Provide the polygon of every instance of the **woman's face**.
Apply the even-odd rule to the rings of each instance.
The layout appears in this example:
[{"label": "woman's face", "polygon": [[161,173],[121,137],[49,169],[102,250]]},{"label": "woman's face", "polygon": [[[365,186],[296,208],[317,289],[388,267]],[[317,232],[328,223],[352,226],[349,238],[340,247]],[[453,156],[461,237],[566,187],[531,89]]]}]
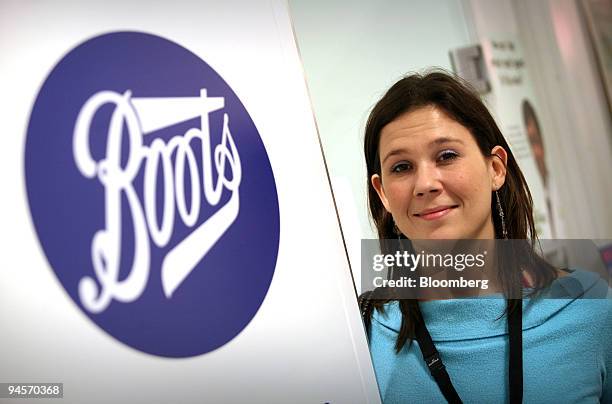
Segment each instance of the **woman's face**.
[{"label": "woman's face", "polygon": [[392,215],[396,225],[404,235],[411,239],[494,239],[495,235],[491,214],[491,194],[504,184],[507,153],[501,146],[496,146],[491,152],[501,157],[484,157],[469,130],[449,117],[444,111],[433,106],[426,106],[401,115],[382,129],[379,146],[379,155],[381,162],[381,175],[373,174],[371,181],[385,207]]}]

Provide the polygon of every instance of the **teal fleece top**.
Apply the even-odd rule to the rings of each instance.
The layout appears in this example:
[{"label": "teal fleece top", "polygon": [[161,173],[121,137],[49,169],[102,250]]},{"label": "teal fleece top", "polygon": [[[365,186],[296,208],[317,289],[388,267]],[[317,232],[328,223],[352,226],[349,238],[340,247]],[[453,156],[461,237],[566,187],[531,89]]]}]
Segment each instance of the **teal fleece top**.
[{"label": "teal fleece top", "polygon": [[[558,279],[545,292],[545,296],[559,296],[559,292],[566,293],[562,299],[533,298],[523,300],[523,403],[612,403],[612,294],[606,283],[594,273],[576,270],[568,276]],[[483,298],[444,300],[421,302],[420,307],[430,333],[458,393],[464,403],[508,403],[508,337],[506,316],[500,318],[507,304],[500,294]],[[370,333],[370,350],[383,403],[446,403],[444,397],[427,369],[416,340],[396,354],[394,347],[401,322],[398,301],[385,304],[385,314],[374,310]]]}]

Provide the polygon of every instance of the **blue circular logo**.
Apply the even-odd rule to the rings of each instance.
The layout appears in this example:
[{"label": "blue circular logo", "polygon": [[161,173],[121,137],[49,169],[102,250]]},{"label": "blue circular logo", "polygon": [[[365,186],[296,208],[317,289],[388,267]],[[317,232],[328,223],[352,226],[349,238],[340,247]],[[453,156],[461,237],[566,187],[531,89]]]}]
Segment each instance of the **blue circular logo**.
[{"label": "blue circular logo", "polygon": [[174,42],[157,36],[135,32],[116,32],[92,38],[70,51],[49,74],[38,95],[31,114],[25,149],[25,178],[30,209],[38,237],[53,270],[72,299],[90,319],[115,338],[140,351],[164,357],[188,357],[206,353],[227,343],[246,327],[257,312],[270,286],[276,264],[279,241],[279,212],[276,185],[265,147],[253,122],[240,100],[219,74],[197,56]]}]

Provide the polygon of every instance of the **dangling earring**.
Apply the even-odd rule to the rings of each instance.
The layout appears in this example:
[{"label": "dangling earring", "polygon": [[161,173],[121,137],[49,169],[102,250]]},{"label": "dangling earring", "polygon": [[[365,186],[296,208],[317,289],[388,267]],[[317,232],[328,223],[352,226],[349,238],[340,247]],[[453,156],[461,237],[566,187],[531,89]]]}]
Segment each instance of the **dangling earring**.
[{"label": "dangling earring", "polygon": [[506,239],[508,238],[507,228],[506,227],[504,211],[503,211],[499,195],[497,190],[495,191],[497,207],[502,227],[502,236],[505,240]]}]

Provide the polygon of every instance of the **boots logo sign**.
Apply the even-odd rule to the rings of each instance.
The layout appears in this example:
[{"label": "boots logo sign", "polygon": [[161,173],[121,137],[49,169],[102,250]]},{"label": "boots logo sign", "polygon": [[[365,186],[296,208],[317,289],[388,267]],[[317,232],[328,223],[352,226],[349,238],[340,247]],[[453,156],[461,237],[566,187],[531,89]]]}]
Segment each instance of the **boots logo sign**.
[{"label": "boots logo sign", "polygon": [[212,351],[233,339],[253,318],[267,293],[275,268],[279,242],[279,211],[276,187],[269,159],[257,128],[239,98],[218,73],[194,53],[164,38],[137,32],[117,32],[99,36],[80,44],[59,61],[42,85],[32,109],[25,148],[25,174],[30,213],[43,250],[60,283],[85,315],[114,338],[140,351],[164,357],[189,357]]}]

